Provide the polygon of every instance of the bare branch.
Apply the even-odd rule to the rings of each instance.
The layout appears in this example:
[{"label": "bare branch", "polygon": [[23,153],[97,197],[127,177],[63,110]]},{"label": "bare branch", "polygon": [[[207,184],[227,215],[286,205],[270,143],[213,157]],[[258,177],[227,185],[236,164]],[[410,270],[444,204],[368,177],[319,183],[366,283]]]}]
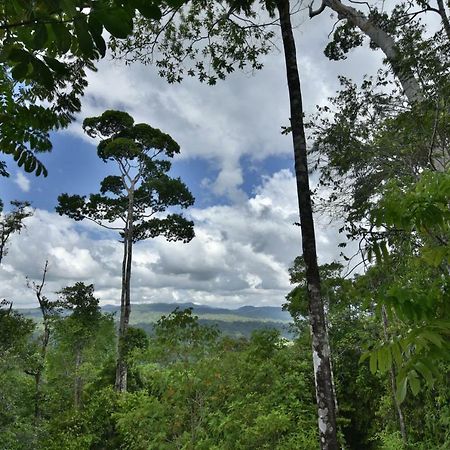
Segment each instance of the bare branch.
[{"label": "bare branch", "polygon": [[318,9],[314,11],[313,8],[314,0],[310,3],[310,4],[308,8],[309,10],[309,17],[312,18],[318,15],[319,15],[325,10],[326,6],[325,2],[323,0],[321,4],[321,5]]}]

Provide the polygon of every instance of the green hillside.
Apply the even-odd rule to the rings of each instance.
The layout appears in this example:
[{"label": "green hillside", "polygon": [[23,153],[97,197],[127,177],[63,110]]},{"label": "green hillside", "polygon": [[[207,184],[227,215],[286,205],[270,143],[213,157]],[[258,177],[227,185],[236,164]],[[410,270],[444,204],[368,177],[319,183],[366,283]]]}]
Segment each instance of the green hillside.
[{"label": "green hillside", "polygon": [[[196,305],[192,303],[173,304],[163,303],[156,303],[152,304],[136,304],[132,305],[132,309],[130,325],[144,329],[148,334],[152,334],[153,326],[162,316],[168,314],[176,308],[183,309],[192,308],[195,315],[197,315],[201,324],[216,327],[224,334],[235,337],[249,337],[253,331],[260,329],[274,328],[280,332],[282,336],[288,338],[292,337],[289,331],[289,325],[291,321],[290,315],[279,307],[267,306],[262,307],[246,306],[236,309],[218,308],[202,305]],[[31,309],[21,309],[20,312],[25,316],[40,322],[41,314],[38,308]],[[117,318],[119,314],[119,307],[115,305],[106,305],[102,307],[102,311],[113,314]]]}]

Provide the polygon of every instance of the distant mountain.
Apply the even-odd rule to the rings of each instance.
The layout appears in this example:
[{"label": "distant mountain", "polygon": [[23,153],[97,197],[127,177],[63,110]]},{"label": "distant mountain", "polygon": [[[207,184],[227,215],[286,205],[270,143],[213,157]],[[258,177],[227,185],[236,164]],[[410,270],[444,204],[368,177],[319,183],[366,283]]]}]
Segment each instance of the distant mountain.
[{"label": "distant mountain", "polygon": [[[279,307],[267,306],[258,307],[254,306],[244,306],[236,309],[218,308],[205,305],[198,305],[191,303],[148,303],[144,304],[133,304],[130,322],[131,325],[142,328],[150,334],[153,328],[153,324],[163,315],[169,314],[176,308],[182,309],[193,308],[193,313],[199,317],[199,322],[204,325],[215,326],[224,334],[237,337],[241,336],[245,337],[249,337],[254,330],[265,328],[275,328],[285,337],[290,338],[289,325],[292,321],[290,315]],[[35,320],[39,321],[40,317],[40,312],[37,307],[32,309],[23,309],[19,310],[22,314]],[[120,307],[115,305],[105,305],[101,307],[103,312],[119,315]]]}]

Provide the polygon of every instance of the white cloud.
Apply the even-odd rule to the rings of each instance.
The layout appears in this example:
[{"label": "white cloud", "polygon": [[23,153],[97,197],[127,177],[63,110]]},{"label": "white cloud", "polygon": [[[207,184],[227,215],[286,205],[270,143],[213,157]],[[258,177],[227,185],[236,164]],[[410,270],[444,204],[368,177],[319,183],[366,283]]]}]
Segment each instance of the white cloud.
[{"label": "white cloud", "polygon": [[[190,301],[213,305],[240,306],[246,304],[262,305],[281,304],[290,288],[287,269],[300,250],[300,229],[292,224],[297,220],[297,206],[294,177],[290,171],[283,170],[270,177],[265,177],[250,198],[232,205],[212,206],[203,209],[192,208],[189,213],[195,222],[196,238],[188,244],[166,242],[162,237],[136,244],[133,252],[132,302],[161,302]],[[103,303],[118,303],[120,296],[122,245],[109,233],[104,234],[102,239],[98,239],[98,234],[92,234],[92,225],[76,222],[46,211],[36,210],[34,216],[26,219],[26,230],[11,239],[10,250],[0,269],[0,296],[14,301],[17,307],[35,304],[33,294],[25,285],[25,279],[40,280],[45,259],[50,260],[46,295],[50,297],[63,287],[79,281],[95,284],[97,294]],[[331,260],[336,254],[336,230],[330,228],[317,230],[320,261]]]},{"label": "white cloud", "polygon": [[14,183],[18,185],[20,189],[24,192],[29,192],[31,183],[29,179],[21,172],[17,172],[14,181]]},{"label": "white cloud", "polygon": [[[89,73],[89,85],[83,98],[80,120],[69,128],[69,132],[79,135],[92,142],[90,138],[83,135],[80,124],[83,118],[100,114],[106,109],[126,109],[139,122],[146,122],[165,131],[175,138],[181,146],[181,158],[203,158],[211,162],[218,171],[217,178],[211,181],[210,186],[216,194],[227,195],[234,200],[242,199],[241,185],[243,181],[242,157],[261,161],[269,156],[292,155],[292,142],[290,137],[280,135],[281,127],[289,124],[289,111],[288,94],[283,54],[281,50],[281,39],[277,39],[277,46],[271,54],[263,58],[265,68],[252,74],[236,71],[215,86],[208,86],[188,77],[179,84],[169,84],[158,76],[156,67],[137,64],[128,65],[106,58],[98,64],[98,71]],[[381,60],[379,53],[360,49],[353,51],[346,61],[331,62],[322,54],[334,21],[327,12],[309,21],[306,10],[295,17],[299,67],[306,113],[314,113],[316,104],[323,104],[339,87],[337,77],[338,73],[358,79],[365,73],[374,73]]]}]

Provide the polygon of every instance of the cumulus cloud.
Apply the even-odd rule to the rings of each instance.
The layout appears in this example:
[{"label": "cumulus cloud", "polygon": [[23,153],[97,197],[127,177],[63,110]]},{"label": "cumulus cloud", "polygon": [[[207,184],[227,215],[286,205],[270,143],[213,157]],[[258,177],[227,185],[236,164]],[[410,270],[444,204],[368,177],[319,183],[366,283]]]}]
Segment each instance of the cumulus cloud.
[{"label": "cumulus cloud", "polygon": [[19,186],[20,189],[24,192],[29,192],[31,183],[29,179],[22,173],[24,172],[17,172],[15,179],[14,178],[14,183]]},{"label": "cumulus cloud", "polygon": [[[132,302],[166,302],[189,301],[206,304],[236,307],[246,304],[263,305],[280,305],[290,288],[287,269],[301,249],[300,229],[293,224],[298,216],[294,176],[289,170],[283,170],[270,177],[264,177],[261,183],[245,201],[230,205],[222,205],[190,209],[189,214],[195,223],[196,237],[188,244],[166,242],[162,237],[136,244],[133,252]],[[39,281],[45,260],[49,260],[47,294],[50,298],[63,287],[81,281],[95,284],[97,294],[103,303],[118,303],[120,296],[122,246],[114,234],[108,233],[99,236],[92,233],[92,225],[77,222],[43,210],[36,210],[34,215],[26,220],[26,230],[11,239],[10,251],[0,269],[0,296],[14,301],[17,306],[27,306],[35,304],[32,291],[26,288],[26,278]],[[324,262],[336,256],[336,229],[319,228],[318,233],[319,258]]]},{"label": "cumulus cloud", "polygon": [[[127,65],[107,58],[98,64],[98,71],[89,73],[88,80],[89,84],[84,96],[80,118],[101,114],[106,109],[122,109],[128,111],[138,122],[146,122],[167,132],[179,142],[182,149],[181,158],[202,158],[211,162],[219,171],[209,185],[216,194],[227,195],[234,200],[242,199],[241,185],[243,181],[242,157],[258,160],[263,160],[269,156],[291,155],[292,151],[291,139],[280,134],[281,126],[289,125],[289,101],[281,39],[277,37],[273,52],[263,58],[264,68],[252,74],[237,70],[215,86],[208,86],[188,77],[179,84],[169,84],[158,76],[156,67],[137,64]],[[299,67],[303,91],[305,109],[307,113],[315,112],[315,104],[323,104],[338,88],[337,73],[360,79],[363,73],[374,73],[381,60],[379,53],[355,50],[345,62],[330,62],[322,54],[335,20],[325,13],[311,20],[307,16],[306,9],[293,17],[297,42]],[[84,136],[79,121],[70,127],[69,132]]]}]

